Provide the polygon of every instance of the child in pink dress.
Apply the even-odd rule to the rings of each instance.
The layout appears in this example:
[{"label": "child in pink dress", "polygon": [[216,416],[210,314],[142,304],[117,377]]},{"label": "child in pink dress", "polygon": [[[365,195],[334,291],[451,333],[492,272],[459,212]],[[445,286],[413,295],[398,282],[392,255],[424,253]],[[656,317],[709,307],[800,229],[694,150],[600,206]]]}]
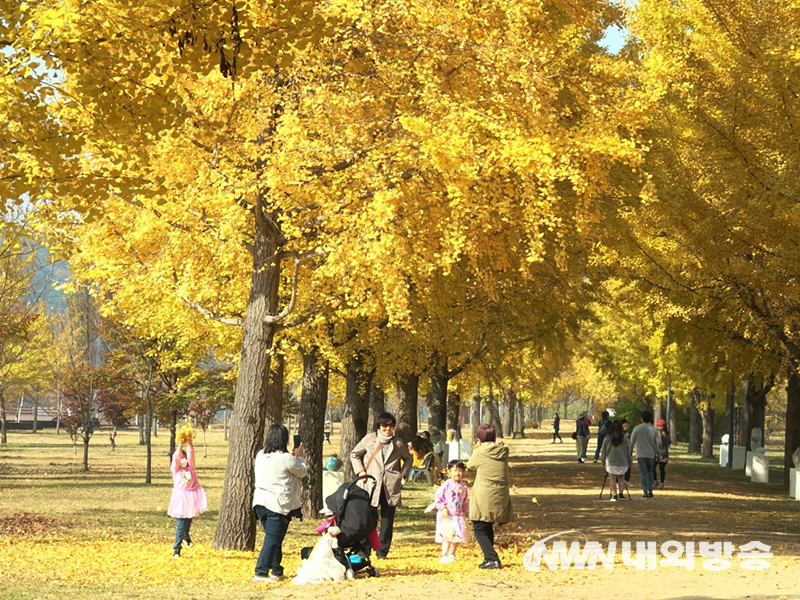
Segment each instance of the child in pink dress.
[{"label": "child in pink dress", "polygon": [[171,470],[173,476],[174,484],[167,514],[177,520],[175,543],[173,547],[173,558],[180,558],[181,546],[185,543],[188,548],[192,546],[190,531],[192,519],[208,509],[206,495],[197,478],[195,470],[195,460],[192,439],[189,435],[185,442],[179,442],[172,459]]},{"label": "child in pink dress", "polygon": [[451,460],[446,467],[449,477],[436,491],[434,497],[434,504],[437,509],[436,542],[442,542],[442,556],[439,562],[450,563],[455,561],[455,554],[458,544],[466,542],[467,534],[466,522],[464,516],[469,514],[468,487],[463,480],[466,470],[465,464],[457,460]]}]

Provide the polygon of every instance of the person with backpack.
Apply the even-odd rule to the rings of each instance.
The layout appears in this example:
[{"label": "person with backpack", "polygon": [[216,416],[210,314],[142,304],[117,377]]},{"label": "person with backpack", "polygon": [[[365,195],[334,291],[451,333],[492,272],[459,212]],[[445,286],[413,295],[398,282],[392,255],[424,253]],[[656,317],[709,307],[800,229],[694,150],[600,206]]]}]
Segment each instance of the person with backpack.
[{"label": "person with backpack", "polygon": [[350,456],[353,469],[358,477],[370,475],[376,479],[374,483],[368,483],[376,486],[372,498],[372,505],[380,508],[380,535],[381,547],[376,553],[378,559],[386,559],[391,546],[396,508],[401,505],[401,497],[402,483],[408,475],[412,467],[413,459],[405,442],[394,436],[396,420],[392,414],[384,411],[376,420],[374,433],[367,434],[352,450]]},{"label": "person with backpack", "polygon": [[609,430],[611,423],[609,412],[605,409],[601,415],[601,419],[598,423],[598,436],[596,449],[593,462],[597,464],[600,455],[604,440]]}]

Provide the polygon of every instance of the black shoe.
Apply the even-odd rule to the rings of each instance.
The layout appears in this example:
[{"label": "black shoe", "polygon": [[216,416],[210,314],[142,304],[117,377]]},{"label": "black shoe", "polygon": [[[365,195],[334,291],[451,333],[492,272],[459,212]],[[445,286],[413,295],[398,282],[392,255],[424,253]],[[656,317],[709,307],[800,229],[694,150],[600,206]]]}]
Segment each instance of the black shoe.
[{"label": "black shoe", "polygon": [[503,568],[499,560],[486,560],[481,563],[478,566],[479,569],[498,569]]},{"label": "black shoe", "polygon": [[193,547],[193,544],[191,540],[189,539],[184,539],[182,542],[182,544],[189,548]]},{"label": "black shoe", "polygon": [[648,496],[649,498],[653,498],[654,496],[652,490],[648,492]]}]

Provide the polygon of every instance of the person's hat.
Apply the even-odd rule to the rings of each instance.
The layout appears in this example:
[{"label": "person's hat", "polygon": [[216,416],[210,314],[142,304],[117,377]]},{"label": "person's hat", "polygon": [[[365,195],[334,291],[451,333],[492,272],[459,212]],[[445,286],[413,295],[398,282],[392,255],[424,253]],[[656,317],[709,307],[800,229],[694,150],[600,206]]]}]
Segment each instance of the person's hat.
[{"label": "person's hat", "polygon": [[659,419],[656,424],[657,426],[662,427],[666,425],[666,423],[664,419]]},{"label": "person's hat", "polygon": [[584,418],[588,415],[588,411],[584,411],[580,413],[578,417],[580,420],[580,418]]}]

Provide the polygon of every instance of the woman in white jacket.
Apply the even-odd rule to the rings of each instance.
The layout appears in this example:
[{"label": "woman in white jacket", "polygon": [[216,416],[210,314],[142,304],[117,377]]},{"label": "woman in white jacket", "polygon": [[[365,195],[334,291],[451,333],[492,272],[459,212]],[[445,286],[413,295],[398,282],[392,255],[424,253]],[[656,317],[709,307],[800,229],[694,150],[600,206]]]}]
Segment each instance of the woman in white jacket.
[{"label": "woman in white jacket", "polygon": [[301,479],[307,475],[307,468],[304,461],[302,444],[290,453],[287,449],[289,436],[288,431],[283,425],[273,424],[268,430],[264,449],[258,452],[255,461],[255,487],[253,499],[253,509],[265,533],[263,544],[255,569],[254,583],[282,579],[284,575],[282,564],[282,545],[291,518],[290,513],[301,507]]}]

